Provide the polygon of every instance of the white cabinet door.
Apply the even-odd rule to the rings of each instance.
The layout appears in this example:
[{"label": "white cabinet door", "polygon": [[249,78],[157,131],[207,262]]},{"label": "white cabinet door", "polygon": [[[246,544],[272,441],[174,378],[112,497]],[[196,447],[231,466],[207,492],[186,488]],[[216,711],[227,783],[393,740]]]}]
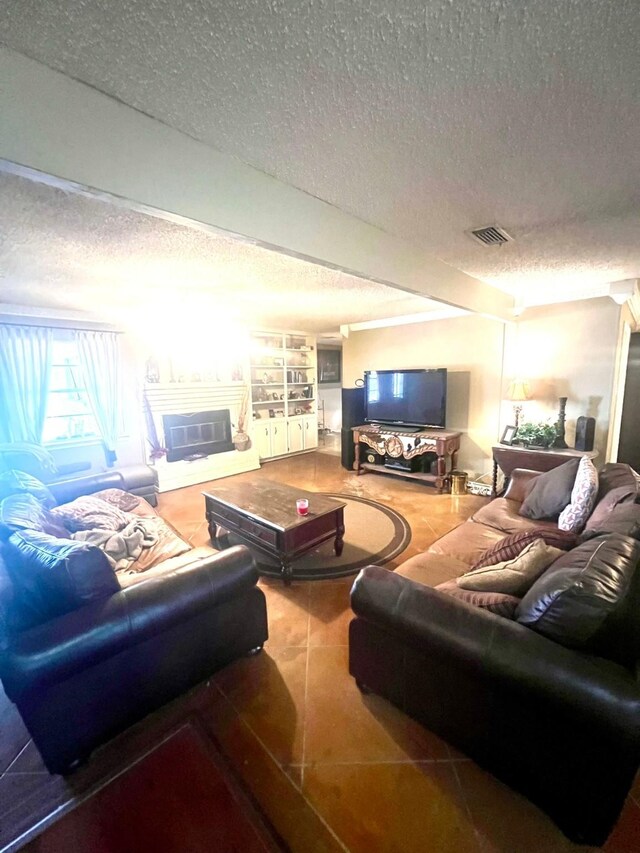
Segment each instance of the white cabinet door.
[{"label": "white cabinet door", "polygon": [[285,421],[281,421],[276,423],[271,424],[271,456],[278,456],[286,454],[288,452],[287,439],[287,433]]},{"label": "white cabinet door", "polygon": [[272,456],[271,441],[271,425],[263,420],[262,422],[259,421],[254,424],[254,434],[259,457],[262,459],[268,458]]},{"label": "white cabinet door", "polygon": [[302,418],[288,419],[288,452],[296,452],[304,449],[304,432]]},{"label": "white cabinet door", "polygon": [[318,436],[317,415],[310,415],[302,418],[304,435],[304,449],[310,449],[318,446]]}]

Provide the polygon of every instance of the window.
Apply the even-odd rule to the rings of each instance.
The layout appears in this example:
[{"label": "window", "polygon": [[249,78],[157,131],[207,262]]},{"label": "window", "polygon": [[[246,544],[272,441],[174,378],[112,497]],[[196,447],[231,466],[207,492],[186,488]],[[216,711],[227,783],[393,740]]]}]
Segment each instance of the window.
[{"label": "window", "polygon": [[97,424],[92,413],[87,392],[84,388],[75,341],[61,337],[53,340],[52,351],[52,361],[47,410],[43,433],[43,443],[94,438],[98,438],[99,434]]}]

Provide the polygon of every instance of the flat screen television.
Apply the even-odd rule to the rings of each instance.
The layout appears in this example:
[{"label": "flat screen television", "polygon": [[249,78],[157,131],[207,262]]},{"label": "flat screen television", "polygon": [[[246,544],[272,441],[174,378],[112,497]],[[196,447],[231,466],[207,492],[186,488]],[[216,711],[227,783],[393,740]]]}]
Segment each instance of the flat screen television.
[{"label": "flat screen television", "polygon": [[428,369],[365,371],[365,422],[403,426],[444,428],[446,423],[447,370],[444,368]]}]

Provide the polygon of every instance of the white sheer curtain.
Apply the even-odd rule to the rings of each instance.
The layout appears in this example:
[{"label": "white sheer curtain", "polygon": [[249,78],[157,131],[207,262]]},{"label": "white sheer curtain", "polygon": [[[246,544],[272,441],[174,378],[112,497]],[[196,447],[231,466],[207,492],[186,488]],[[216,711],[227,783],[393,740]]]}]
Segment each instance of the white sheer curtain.
[{"label": "white sheer curtain", "polygon": [[0,324],[0,442],[27,442],[40,444],[46,415],[50,373],[52,329],[43,327]]},{"label": "white sheer curtain", "polygon": [[112,466],[116,459],[116,447],[119,433],[120,419],[120,374],[119,335],[112,332],[76,330],[75,334],[81,370],[93,413],[96,419],[104,446],[107,465]]}]

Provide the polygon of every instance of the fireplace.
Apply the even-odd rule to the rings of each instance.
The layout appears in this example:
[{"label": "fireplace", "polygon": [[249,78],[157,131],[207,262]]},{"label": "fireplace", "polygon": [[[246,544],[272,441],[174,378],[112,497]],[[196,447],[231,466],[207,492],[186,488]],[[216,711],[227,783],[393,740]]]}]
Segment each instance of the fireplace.
[{"label": "fireplace", "polygon": [[163,415],[163,424],[168,463],[184,459],[198,458],[229,451],[234,449],[231,434],[230,413],[228,409],[213,411],[203,411],[190,414],[179,414]]}]

